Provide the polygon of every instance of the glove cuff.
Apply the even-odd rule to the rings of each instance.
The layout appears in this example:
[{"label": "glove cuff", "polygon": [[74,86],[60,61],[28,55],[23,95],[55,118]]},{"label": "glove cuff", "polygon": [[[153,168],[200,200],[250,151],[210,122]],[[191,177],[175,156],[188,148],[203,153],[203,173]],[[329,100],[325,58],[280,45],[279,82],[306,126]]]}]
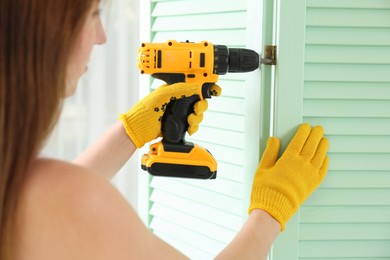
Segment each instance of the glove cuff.
[{"label": "glove cuff", "polygon": [[119,120],[123,122],[122,123],[128,136],[129,136],[137,148],[139,148],[143,147],[146,142],[143,137],[152,135],[148,133],[151,131],[151,127],[148,122],[150,121],[146,120],[145,121],[144,114],[146,114],[139,110],[133,111],[129,110],[127,113],[119,115]]},{"label": "glove cuff", "polygon": [[294,203],[292,203],[291,199],[286,196],[277,189],[270,187],[262,187],[262,188],[252,191],[252,195],[251,202],[250,206],[248,210],[248,214],[250,214],[252,210],[257,209],[262,209],[269,213],[270,215],[280,223],[282,232],[285,229],[285,225],[298,208]]}]

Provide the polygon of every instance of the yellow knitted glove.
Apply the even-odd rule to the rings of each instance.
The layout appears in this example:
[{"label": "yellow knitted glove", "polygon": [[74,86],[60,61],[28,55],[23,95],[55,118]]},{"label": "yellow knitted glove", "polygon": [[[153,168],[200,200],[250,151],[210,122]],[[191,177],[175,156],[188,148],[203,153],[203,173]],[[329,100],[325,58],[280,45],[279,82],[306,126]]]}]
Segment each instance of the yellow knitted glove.
[{"label": "yellow knitted glove", "polygon": [[312,130],[309,124],[303,124],[299,128],[294,137],[279,160],[277,160],[280,147],[280,140],[272,136],[267,142],[267,145],[254,178],[252,189],[250,206],[248,211],[249,215],[253,209],[262,209],[266,211],[281,224],[281,230],[284,230],[285,225],[292,216],[306,199],[319,185],[325,177],[328,167],[328,158],[326,154],[328,147],[328,140],[322,136],[324,132],[322,127],[316,125]]},{"label": "yellow knitted glove", "polygon": [[[189,124],[188,133],[191,135],[197,131],[199,123],[203,120],[203,114],[207,109],[207,102],[202,95],[202,84],[196,83],[177,83],[170,85],[164,85],[158,88],[134,105],[130,110],[123,114],[120,114],[119,118],[122,122],[127,133],[137,148],[141,148],[144,144],[161,136],[161,122],[163,114],[170,100],[185,97],[189,97],[197,94],[201,99],[194,106],[194,111],[187,119]],[[219,96],[221,92],[221,88],[217,85],[213,85],[210,89],[211,95],[215,96]]]}]

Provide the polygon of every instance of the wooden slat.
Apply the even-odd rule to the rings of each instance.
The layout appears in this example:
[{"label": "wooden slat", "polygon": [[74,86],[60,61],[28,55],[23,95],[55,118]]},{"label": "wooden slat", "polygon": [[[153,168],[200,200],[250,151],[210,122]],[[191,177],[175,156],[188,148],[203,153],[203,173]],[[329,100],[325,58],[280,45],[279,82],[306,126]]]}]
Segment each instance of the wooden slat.
[{"label": "wooden slat", "polygon": [[342,118],[308,117],[304,117],[302,121],[311,123],[313,125],[320,125],[324,126],[327,134],[332,135],[359,135],[359,136],[363,135],[376,136],[374,135],[387,136],[390,132],[390,120],[387,118]]},{"label": "wooden slat", "polygon": [[390,223],[390,206],[340,206],[332,205],[330,206],[305,206],[301,207],[300,212],[300,222],[303,223]]},{"label": "wooden slat", "polygon": [[197,132],[188,139],[197,143],[197,140],[201,140],[208,143],[212,143],[225,146],[242,149],[244,148],[244,134],[239,132],[226,130],[227,129],[220,129],[208,127],[201,124],[198,132]]},{"label": "wooden slat", "polygon": [[186,16],[162,17],[156,17],[153,23],[152,28],[152,32],[163,31],[180,31],[184,30],[188,31],[195,30],[204,30],[227,29],[242,29],[246,27],[245,12],[233,12],[231,13],[224,13],[206,14]]},{"label": "wooden slat", "polygon": [[330,242],[316,241],[307,241],[299,243],[299,248],[300,256],[305,257],[329,257],[327,258],[340,257],[348,258],[357,257],[365,257],[366,259],[370,259],[373,257],[390,257],[390,240],[379,240],[377,241],[334,241]]},{"label": "wooden slat", "polygon": [[303,116],[312,117],[331,117],[366,118],[366,117],[373,118],[390,118],[390,101],[384,100],[367,100],[329,100],[326,99],[322,100],[304,100],[303,105],[304,113],[303,111]]},{"label": "wooden slat", "polygon": [[198,0],[196,1],[174,1],[157,3],[155,6],[151,16],[154,17],[164,16],[183,15],[203,14],[208,13],[224,12],[245,11],[246,9],[246,3],[243,1],[236,1],[214,0]]},{"label": "wooden slat", "polygon": [[238,214],[242,208],[242,201],[236,198],[225,196],[221,194],[217,193],[197,187],[191,185],[187,183],[177,181],[173,178],[153,178],[151,185],[150,186],[156,190],[162,191],[166,193],[193,201],[201,203],[207,206],[215,208],[232,214]]},{"label": "wooden slat", "polygon": [[390,82],[390,73],[387,72],[390,71],[390,64],[378,64],[374,65],[360,64],[321,64],[307,63],[305,66],[305,81],[328,81],[335,82],[333,81],[346,82]]},{"label": "wooden slat", "polygon": [[220,96],[216,98],[213,98],[212,102],[209,102],[209,106],[208,110],[211,111],[218,112],[222,112],[230,114],[240,115],[244,115],[245,111],[245,100],[237,98],[232,98],[221,96]]},{"label": "wooden slat", "polygon": [[225,246],[225,244],[209,238],[200,234],[192,232],[185,228],[183,228],[178,225],[173,224],[156,217],[154,217],[150,225],[151,229],[164,234],[168,234],[173,237],[177,239],[181,239],[191,241],[191,245],[195,245],[203,250],[208,253],[214,255],[220,252]]},{"label": "wooden slat", "polygon": [[240,149],[223,146],[218,145],[210,143],[201,142],[200,144],[204,147],[208,147],[207,148],[211,154],[212,153],[215,158],[220,162],[224,162],[229,164],[233,164],[239,166],[243,166],[244,160],[244,155],[245,157],[243,150]]},{"label": "wooden slat", "polygon": [[201,127],[203,126],[202,125],[215,128],[222,129],[231,130],[240,132],[244,132],[245,124],[245,119],[244,115],[230,114],[219,112],[218,112],[207,110],[205,114],[204,113],[204,118],[200,126]]},{"label": "wooden slat", "polygon": [[[230,214],[225,211],[217,209],[214,207],[207,206],[200,201],[196,201],[189,199],[181,197],[165,192],[158,190],[153,190],[150,199],[153,203],[158,203],[164,206],[173,208],[179,211],[184,212],[200,219],[206,220],[210,222],[233,230],[237,230],[241,227],[242,223],[241,216]],[[209,216],[213,216],[212,218]]]},{"label": "wooden slat", "polygon": [[220,179],[206,180],[198,179],[176,178],[156,178],[156,180],[153,180],[151,185],[154,186],[160,187],[159,185],[175,188],[178,187],[175,185],[179,184],[180,188],[185,188],[189,186],[199,188],[195,190],[195,192],[199,191],[199,192],[203,191],[208,192],[206,196],[209,195],[214,196],[214,192],[218,197],[226,198],[222,196],[235,198],[239,201],[242,199],[241,184],[237,182],[225,179]]},{"label": "wooden slat", "polygon": [[301,224],[300,229],[300,241],[306,241],[311,240],[324,241],[324,242],[333,240],[340,241],[350,240],[354,241],[359,240],[369,241],[376,240],[390,240],[390,223],[377,223],[361,224],[356,223],[350,224],[343,223],[337,224],[333,223],[331,224]]},{"label": "wooden slat", "polygon": [[[229,243],[233,239],[235,235],[234,231],[209,222],[209,221],[200,219],[195,217],[168,207],[163,206],[160,204],[154,204],[151,209],[149,213],[156,217],[172,224],[177,225],[188,230],[225,244]],[[159,226],[155,228],[159,231]]]},{"label": "wooden slat", "polygon": [[351,154],[347,154],[339,153],[341,154],[329,153],[328,156],[331,162],[329,166],[329,170],[334,170],[339,171],[337,170],[366,171],[386,171],[390,170],[390,153],[371,153]]},{"label": "wooden slat", "polygon": [[[351,46],[335,45],[331,46],[327,45],[307,45],[305,49],[305,62],[310,63],[329,63],[336,64],[334,63],[353,64],[388,64],[390,59],[390,46]],[[366,53],[370,55],[361,55]]]},{"label": "wooden slat", "polygon": [[225,178],[217,178],[214,180],[207,181],[203,180],[193,179],[188,179],[182,178],[184,179],[179,179],[176,181],[181,182],[182,182],[189,185],[201,188],[202,189],[220,194],[222,194],[228,197],[231,197],[236,198],[242,201],[243,197],[242,192],[242,183],[237,182],[229,180]]},{"label": "wooden slat", "polygon": [[349,170],[350,171],[329,171],[324,181],[321,185],[321,188],[390,188],[390,171],[361,171],[357,170],[353,171]]},{"label": "wooden slat", "polygon": [[390,143],[390,135],[386,136],[353,136],[341,135],[335,136],[327,135],[328,140],[332,144],[328,151],[331,153],[347,153],[351,154],[356,153],[390,153],[390,148],[388,144]]},{"label": "wooden slat", "polygon": [[390,27],[390,19],[388,19],[389,10],[383,9],[346,9],[324,8],[308,8],[306,16],[306,22],[308,26],[327,27],[358,27],[363,28],[367,27],[376,28],[383,28]]},{"label": "wooden slat", "polygon": [[317,7],[336,8],[340,8],[367,9],[390,9],[390,4],[388,0],[372,0],[368,1],[364,0],[342,1],[338,0],[307,0],[307,7]]},{"label": "wooden slat", "polygon": [[314,27],[308,27],[306,30],[306,44],[314,45],[316,44],[325,45],[323,44],[332,45],[337,45],[360,46],[387,46],[390,44],[390,40],[388,36],[390,32],[390,28],[368,28],[364,29],[360,28],[343,28],[321,27],[322,28]]},{"label": "wooden slat", "polygon": [[244,171],[243,166],[239,166],[228,163],[222,162],[218,162],[217,171],[217,176],[221,176],[223,178],[234,181],[238,182],[243,183]]},{"label": "wooden slat", "polygon": [[306,81],[304,88],[304,99],[331,99],[338,100],[336,99],[349,100],[347,99],[356,100],[390,100],[390,86],[388,82],[326,82],[310,81]]},{"label": "wooden slat", "polygon": [[361,189],[363,188],[347,189],[318,189],[306,200],[305,205],[310,206],[330,206],[335,205],[340,206],[344,205],[345,206],[351,205],[358,206],[356,205],[367,206],[390,206],[390,190],[386,188],[370,188]]}]

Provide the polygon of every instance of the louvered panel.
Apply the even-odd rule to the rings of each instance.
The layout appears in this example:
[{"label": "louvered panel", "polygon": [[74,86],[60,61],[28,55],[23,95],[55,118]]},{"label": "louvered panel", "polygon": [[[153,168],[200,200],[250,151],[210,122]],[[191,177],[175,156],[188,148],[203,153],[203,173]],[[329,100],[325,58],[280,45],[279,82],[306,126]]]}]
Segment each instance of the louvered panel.
[{"label": "louvered panel", "polygon": [[196,143],[201,140],[206,142],[209,143],[214,143],[220,145],[236,148],[243,149],[244,147],[244,134],[241,132],[231,131],[224,129],[213,128],[201,125],[199,131],[191,138],[190,139]]},{"label": "louvered panel", "polygon": [[[354,64],[387,64],[390,59],[390,46],[355,46],[333,45],[334,46],[326,45],[308,45],[305,52],[306,54],[306,62],[313,63],[331,63]],[[362,53],[370,53],[370,56],[362,55]]]},{"label": "louvered panel", "polygon": [[192,232],[186,227],[182,227],[175,223],[171,223],[160,218],[154,217],[150,225],[151,229],[163,234],[168,234],[173,237],[177,239],[184,239],[193,242],[193,244],[200,248],[207,253],[215,255],[224,248],[224,244],[213,239],[205,236],[196,232]]},{"label": "louvered panel", "polygon": [[208,191],[212,191],[226,196],[231,197],[238,199],[242,202],[243,196],[241,191],[242,185],[241,187],[242,183],[234,181],[229,180],[225,178],[219,178],[214,181],[206,182],[202,180],[180,179],[174,180],[176,181],[184,183],[188,185],[194,186]]},{"label": "louvered panel", "polygon": [[350,223],[328,223],[324,224],[301,224],[300,229],[300,235],[301,241],[314,240],[344,240],[390,240],[390,223],[368,223],[364,224]]},{"label": "louvered panel", "polygon": [[[199,180],[152,177],[150,184],[150,228],[159,236],[186,254],[192,259],[211,259],[226,246],[242,225],[243,219],[244,198],[243,187],[245,154],[245,126],[247,114],[246,106],[247,102],[247,75],[230,73],[219,77],[218,83],[222,88],[222,95],[208,100],[209,107],[200,126],[199,131],[192,136],[186,136],[186,140],[197,143],[211,152],[218,162],[217,180]],[[247,2],[237,0],[233,1],[215,0],[199,0],[195,1],[152,1],[151,16],[151,42],[164,42],[170,39],[195,42],[205,40],[230,47],[245,47],[247,40],[246,30],[247,22]],[[151,80],[152,90],[158,87],[164,83],[156,80]]]},{"label": "louvered panel", "polygon": [[[194,233],[202,235],[211,239],[216,240],[223,243],[229,243],[233,238],[235,234],[233,230],[225,228],[220,226],[187,214],[168,207],[165,207],[159,204],[154,204],[151,209],[150,213],[165,221],[185,228]],[[156,230],[160,230],[159,226],[155,226]]]},{"label": "louvered panel", "polygon": [[307,1],[307,7],[316,7],[321,8],[325,7],[332,8],[342,8],[367,9],[390,9],[390,2],[387,0],[369,0],[371,1],[363,0],[344,1],[334,0],[309,0],[311,1]]},{"label": "louvered panel", "polygon": [[332,145],[329,150],[330,152],[335,153],[390,153],[390,148],[388,145],[390,142],[390,136],[380,136],[382,135],[374,136],[353,136],[341,135],[339,136],[336,135],[327,137]]},{"label": "louvered panel", "polygon": [[390,27],[390,21],[388,18],[388,10],[384,9],[359,9],[353,8],[349,9],[343,8],[338,9],[330,7],[331,8],[312,8],[308,7],[306,18],[306,26],[329,27],[353,27],[366,28],[364,27],[373,28]]},{"label": "louvered panel", "polygon": [[335,117],[362,118],[362,124],[364,124],[364,118],[368,117],[371,118],[390,118],[390,100],[377,100],[373,101],[359,100],[304,100],[303,104],[304,114],[302,114],[306,117]]},{"label": "louvered panel", "polygon": [[[244,119],[245,121],[244,115],[229,114],[220,112],[216,112],[210,111],[208,110],[206,114],[205,113],[204,118],[200,127],[205,126],[207,126],[221,129],[232,130],[242,132],[244,131]],[[230,122],[230,124],[223,124],[220,122]],[[212,102],[214,101],[209,101]]]},{"label": "louvered panel", "polygon": [[358,170],[356,171],[362,170],[385,171],[383,170],[390,171],[390,154],[384,154],[380,153],[372,154],[339,154],[329,153],[329,157],[332,163],[329,168],[331,170]]},{"label": "louvered panel", "polygon": [[185,30],[189,31],[194,30],[215,30],[219,29],[221,30],[226,28],[233,29],[242,29],[246,27],[245,12],[233,12],[229,13],[224,13],[206,14],[186,16],[181,15],[172,17],[156,17],[152,26],[152,32],[165,31],[178,31]]},{"label": "louvered panel", "polygon": [[358,170],[354,171],[348,170],[346,171],[330,171],[326,179],[322,185],[323,188],[390,188],[390,175],[388,171],[364,171]]},{"label": "louvered panel", "polygon": [[385,36],[390,34],[390,28],[347,28],[315,27],[308,27],[306,30],[306,44],[310,45],[314,44],[327,45],[337,45],[368,46],[389,46],[389,39]]},{"label": "louvered panel", "polygon": [[[152,192],[150,199],[153,203],[157,203],[163,206],[172,208],[178,211],[187,213],[200,219],[205,220],[223,227],[232,229],[233,230],[237,230],[241,227],[242,223],[241,216],[229,213],[223,210],[218,209],[213,206],[209,206],[205,205],[202,201],[196,199],[196,197],[188,198],[182,197],[165,192],[157,189]],[[214,216],[211,219],[210,216]]]},{"label": "louvered panel", "polygon": [[305,257],[327,257],[333,259],[333,257],[342,257],[346,258],[361,257],[365,259],[371,259],[374,257],[383,257],[388,260],[389,250],[389,242],[381,240],[373,241],[343,241],[337,240],[335,241],[304,241],[299,244],[299,248],[300,256]]},{"label": "louvered panel", "polygon": [[239,166],[228,163],[222,162],[218,162],[218,170],[217,174],[223,178],[237,182],[238,182],[242,183],[244,174],[243,166]]},{"label": "louvered panel", "polygon": [[242,205],[242,201],[239,199],[231,197],[208,190],[181,181],[177,181],[172,178],[153,178],[151,185],[155,189],[169,193],[173,195],[181,197],[200,202],[207,206],[211,207],[228,212],[232,214],[236,214],[241,211]]},{"label": "louvered panel", "polygon": [[213,0],[212,4],[204,5],[199,4],[199,1],[172,1],[161,3],[156,4],[153,13],[152,11],[152,17],[161,16],[186,15],[193,14],[200,14],[220,12],[235,12],[239,10],[244,11],[246,10],[246,3],[243,1],[233,1],[217,0]]},{"label": "louvered panel", "polygon": [[390,5],[384,1],[336,1],[308,0],[306,12],[306,38],[302,119],[314,125],[323,125],[330,142],[329,157],[331,162],[328,175],[321,187],[312,194],[300,211],[299,220],[299,259],[320,259],[361,258],[365,259],[386,258],[390,257],[390,135],[390,40]]},{"label": "louvered panel", "polygon": [[[304,91],[304,99],[333,99],[335,100],[340,99],[346,100],[350,99],[365,100],[390,100],[390,85],[386,82],[319,82],[313,81],[311,82],[305,82]],[[375,89],[375,91],[371,90]]]},{"label": "louvered panel", "polygon": [[245,111],[245,100],[236,98],[233,98],[221,96],[217,98],[215,98],[211,101],[213,102],[209,102],[208,110],[210,111],[219,112],[229,113],[231,114],[244,115]]},{"label": "louvered panel", "polygon": [[243,150],[235,148],[224,146],[217,145],[212,143],[208,143],[202,142],[201,145],[205,147],[210,151],[217,160],[219,162],[223,162],[236,165],[238,166],[242,166],[244,161],[244,155]]},{"label": "louvered panel", "polygon": [[301,208],[300,213],[300,223],[319,223],[321,224],[328,223],[389,223],[390,215],[390,206],[323,206],[306,206],[306,205]]},{"label": "louvered panel", "polygon": [[361,188],[347,189],[345,188],[341,189],[319,188],[309,197],[305,203],[305,205],[310,206],[327,206],[338,205],[336,206],[345,205],[351,205],[355,206],[355,205],[390,206],[390,198],[389,194],[390,190],[386,188],[375,188],[359,189]]},{"label": "louvered panel", "polygon": [[390,64],[317,64],[309,63],[305,65],[305,81],[325,81],[358,82],[386,82],[390,81],[390,74],[386,72],[390,71]]},{"label": "louvered panel", "polygon": [[245,98],[245,93],[247,88],[246,83],[244,80],[227,80],[225,76],[226,75],[222,75],[219,80],[217,84],[221,86],[222,90],[223,96],[228,97]]},{"label": "louvered panel", "polygon": [[385,136],[390,133],[390,119],[386,118],[365,118],[363,122],[360,118],[330,118],[320,117],[322,118],[314,117],[303,117],[303,121],[310,121],[314,125],[322,125],[326,130],[327,135],[380,135]]}]

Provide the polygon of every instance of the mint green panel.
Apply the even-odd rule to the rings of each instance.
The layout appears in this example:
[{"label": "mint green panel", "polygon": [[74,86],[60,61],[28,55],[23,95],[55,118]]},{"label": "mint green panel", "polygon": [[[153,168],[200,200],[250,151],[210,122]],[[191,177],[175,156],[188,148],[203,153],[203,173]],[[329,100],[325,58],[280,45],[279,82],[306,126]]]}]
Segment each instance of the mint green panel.
[{"label": "mint green panel", "polygon": [[[296,6],[293,13],[285,10],[291,3],[287,0],[281,0],[279,4],[278,32],[279,66],[276,70],[274,134],[281,137],[285,145],[300,122],[308,122],[313,125],[322,125],[330,142],[328,155],[330,159],[329,171],[324,183],[315,191],[289,223],[286,230],[277,241],[273,250],[273,259],[390,259],[390,8],[390,1],[379,0],[361,1],[340,0],[336,1],[319,0],[295,1]],[[296,32],[295,36],[291,35],[290,31]],[[296,15],[297,22],[292,23]]]},{"label": "mint green panel", "polygon": [[[192,259],[211,259],[221,251],[233,238],[247,217],[248,200],[253,176],[259,160],[260,78],[261,70],[252,73],[220,75],[218,83],[222,88],[222,95],[208,100],[209,105],[199,129],[194,135],[185,137],[187,140],[203,146],[212,153],[218,163],[217,180],[200,180],[151,177],[145,194],[150,203],[147,209],[148,226],[153,232]],[[232,1],[218,0],[151,0],[150,5],[150,17],[143,17],[150,20],[150,41],[155,42],[164,42],[170,40],[199,42],[205,40],[230,47],[247,47],[260,52],[261,31],[254,28],[261,28],[261,1],[251,0],[246,1],[236,0]],[[159,80],[151,80],[150,89],[155,89],[164,83]]]}]

